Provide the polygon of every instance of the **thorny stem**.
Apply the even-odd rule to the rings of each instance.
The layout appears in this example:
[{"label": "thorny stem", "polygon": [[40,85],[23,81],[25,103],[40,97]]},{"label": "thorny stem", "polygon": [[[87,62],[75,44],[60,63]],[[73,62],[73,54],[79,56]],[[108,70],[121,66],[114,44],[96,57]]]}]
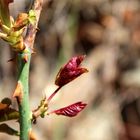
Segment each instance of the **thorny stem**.
[{"label": "thorny stem", "polygon": [[[31,129],[31,118],[30,114],[29,99],[29,82],[28,84],[29,77],[29,73],[30,61],[33,47],[36,34],[36,28],[37,28],[40,15],[41,9],[42,11],[43,0],[35,0],[34,3],[33,8],[31,9],[35,10],[36,17],[36,21],[34,25],[30,25],[28,28],[27,33],[25,37],[24,43],[27,49],[29,50],[28,53],[24,52],[23,53],[19,53],[18,57],[19,73],[19,78],[18,80],[21,84],[23,88],[23,93],[21,102],[19,103],[20,121],[20,140],[29,140],[29,133]],[[23,58],[26,54],[28,58],[27,62],[25,62],[24,63]]]},{"label": "thorny stem", "polygon": [[31,128],[31,119],[30,115],[29,98],[29,71],[30,63],[31,53],[30,50],[28,54],[25,55],[28,55],[28,61],[25,63],[23,60],[23,56],[26,54],[22,53],[18,54],[18,61],[19,71],[19,75],[18,82],[20,82],[22,87],[23,87],[22,93],[23,95],[22,94],[22,99],[20,102],[18,99],[19,111],[20,115],[19,119],[20,123],[20,140],[28,140],[29,138],[29,132]]}]

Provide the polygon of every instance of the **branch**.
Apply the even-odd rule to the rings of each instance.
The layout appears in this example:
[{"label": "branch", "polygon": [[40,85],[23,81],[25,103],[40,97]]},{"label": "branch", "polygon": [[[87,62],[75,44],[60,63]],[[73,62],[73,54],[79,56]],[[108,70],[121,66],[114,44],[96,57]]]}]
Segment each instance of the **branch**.
[{"label": "branch", "polygon": [[38,24],[41,11],[42,10],[43,0],[35,0],[32,9],[34,10],[36,19],[35,23],[28,26],[27,33],[24,40],[25,50],[19,53],[18,54],[18,72],[19,74],[18,79],[18,83],[16,89],[14,93],[14,97],[18,98],[17,99],[18,104],[19,108],[20,118],[19,117],[20,125],[20,140],[27,140],[31,139],[31,114],[32,114],[30,110],[29,103],[29,71],[31,56],[33,48],[35,38],[36,34],[36,31]]},{"label": "branch", "polygon": [[35,0],[34,5],[33,3],[33,8],[32,8],[35,12],[36,17],[36,21],[34,25],[31,24],[31,26],[30,24],[27,30],[27,33],[24,41],[25,45],[30,48],[33,49],[34,42],[36,34],[37,29],[40,16],[40,15],[42,8],[43,4],[43,0]]}]

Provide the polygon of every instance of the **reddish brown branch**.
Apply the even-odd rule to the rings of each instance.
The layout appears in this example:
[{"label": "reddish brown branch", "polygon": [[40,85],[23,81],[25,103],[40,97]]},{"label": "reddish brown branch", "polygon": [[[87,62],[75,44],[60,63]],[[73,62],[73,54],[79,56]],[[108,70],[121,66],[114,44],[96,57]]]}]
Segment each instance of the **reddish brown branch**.
[{"label": "reddish brown branch", "polygon": [[33,46],[36,34],[38,24],[40,16],[40,15],[42,8],[43,4],[43,0],[35,0],[34,5],[33,3],[33,8],[32,8],[35,12],[36,17],[36,21],[34,25],[30,24],[27,30],[27,32],[24,42],[26,46],[31,48],[32,50],[33,48]]}]

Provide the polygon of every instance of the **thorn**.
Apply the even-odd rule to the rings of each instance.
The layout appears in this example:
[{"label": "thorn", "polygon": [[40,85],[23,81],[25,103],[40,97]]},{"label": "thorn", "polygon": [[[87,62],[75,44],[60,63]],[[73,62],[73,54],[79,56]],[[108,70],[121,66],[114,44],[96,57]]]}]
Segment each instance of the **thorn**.
[{"label": "thorn", "polygon": [[18,83],[15,90],[13,94],[13,97],[18,98],[16,99],[20,102],[18,103],[21,103],[22,97],[23,93],[22,95],[23,91],[22,86],[20,82],[18,82]]},{"label": "thorn", "polygon": [[17,58],[13,57],[15,58],[11,58],[6,61],[8,62],[15,62],[13,61]]},{"label": "thorn", "polygon": [[29,130],[29,140],[37,140],[35,134],[32,130]]},{"label": "thorn", "polygon": [[36,52],[34,48],[31,49],[31,54],[36,54]]},{"label": "thorn", "polygon": [[36,31],[40,31],[40,30],[37,26]]},{"label": "thorn", "polygon": [[28,55],[26,53],[23,57],[23,60],[26,64],[28,61]]}]

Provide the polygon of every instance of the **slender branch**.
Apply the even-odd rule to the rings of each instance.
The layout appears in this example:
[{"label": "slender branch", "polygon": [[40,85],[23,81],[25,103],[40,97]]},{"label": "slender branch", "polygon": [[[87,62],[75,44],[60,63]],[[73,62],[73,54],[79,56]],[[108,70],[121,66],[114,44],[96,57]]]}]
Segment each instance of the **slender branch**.
[{"label": "slender branch", "polygon": [[33,3],[33,8],[32,8],[35,12],[36,17],[36,21],[34,25],[30,25],[28,28],[26,37],[25,38],[25,42],[24,40],[25,45],[31,48],[32,50],[33,48],[34,42],[36,34],[37,29],[40,16],[40,15],[42,8],[43,4],[43,0],[35,0],[34,5]]},{"label": "slender branch", "polygon": [[49,97],[50,98],[46,99],[47,102],[51,102],[50,101],[56,94],[60,89],[61,87],[60,85]]},{"label": "slender branch", "polygon": [[20,117],[19,116],[20,126],[20,140],[28,140],[29,138],[29,132],[31,128],[31,119],[30,115],[29,98],[29,73],[30,61],[31,55],[30,50],[28,54],[25,55],[28,55],[28,61],[25,63],[23,60],[23,58],[25,54],[23,53],[18,54],[18,60],[19,74],[18,83],[22,84],[21,85],[21,89],[19,90],[21,90],[19,94],[17,99],[18,101]]},{"label": "slender branch", "polygon": [[35,0],[34,2],[33,9],[35,12],[36,17],[36,21],[34,25],[29,25],[26,36],[25,37],[24,43],[25,45],[25,50],[22,52],[18,54],[18,62],[19,72],[18,83],[20,83],[20,93],[16,92],[21,95],[18,95],[17,98],[19,107],[20,119],[20,140],[29,140],[31,129],[31,113],[29,105],[29,71],[31,56],[33,47],[36,34],[36,28],[37,28],[40,15],[40,13],[42,9],[43,0]]}]

